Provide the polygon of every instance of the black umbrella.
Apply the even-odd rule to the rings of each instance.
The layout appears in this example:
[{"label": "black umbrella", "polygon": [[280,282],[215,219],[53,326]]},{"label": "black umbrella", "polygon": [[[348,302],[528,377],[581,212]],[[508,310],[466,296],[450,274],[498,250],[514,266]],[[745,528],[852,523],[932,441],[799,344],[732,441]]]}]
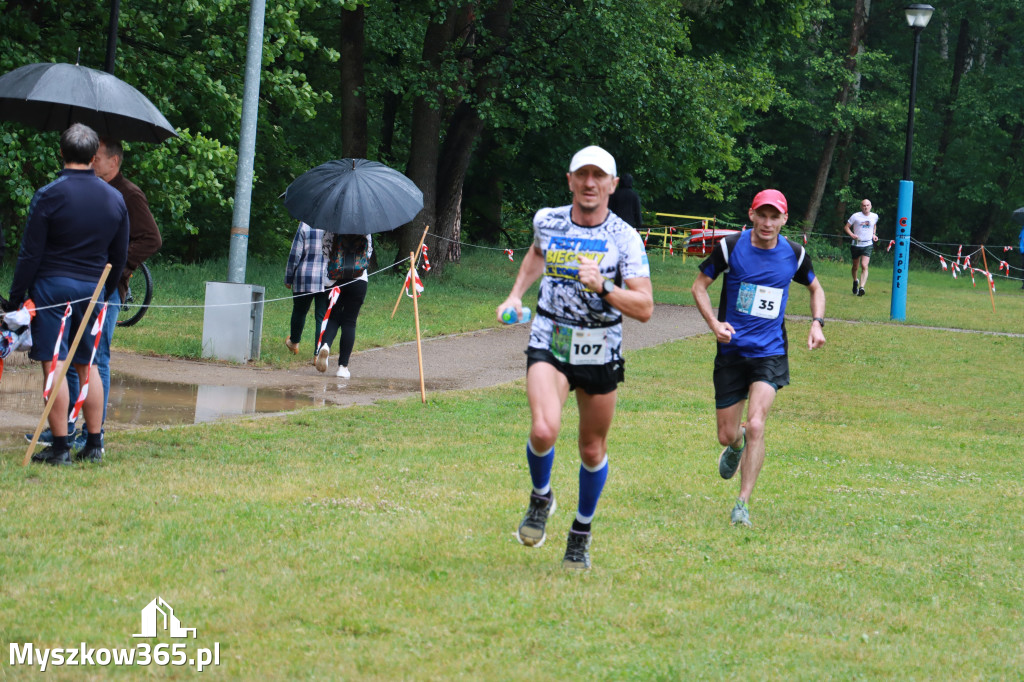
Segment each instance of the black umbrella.
[{"label": "black umbrella", "polygon": [[306,172],[289,185],[284,194],[284,204],[293,217],[315,228],[338,234],[369,234],[391,230],[413,219],[423,207],[423,195],[413,182],[403,174],[379,162],[346,158],[325,163]]},{"label": "black umbrella", "polygon": [[1011,216],[1013,221],[1020,225],[1024,226],[1024,207],[1016,209]]},{"label": "black umbrella", "polygon": [[0,77],[0,119],[16,121],[44,130],[63,131],[73,123],[82,123],[94,129],[99,135],[129,141],[160,142],[176,134],[173,127],[154,105],[138,90],[111,74],[81,66],[61,63],[37,63],[20,67]]}]

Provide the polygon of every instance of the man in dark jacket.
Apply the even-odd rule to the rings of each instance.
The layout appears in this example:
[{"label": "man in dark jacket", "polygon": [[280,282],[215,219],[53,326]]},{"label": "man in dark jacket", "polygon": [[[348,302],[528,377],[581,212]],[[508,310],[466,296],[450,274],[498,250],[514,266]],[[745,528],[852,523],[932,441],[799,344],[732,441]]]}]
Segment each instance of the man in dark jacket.
[{"label": "man in dark jacket", "polygon": [[[66,362],[70,339],[81,325],[86,325],[81,341],[72,360],[81,377],[89,371],[90,389],[83,405],[88,433],[86,446],[80,453],[81,458],[94,461],[100,458],[102,415],[105,398],[98,370],[89,366],[94,340],[93,329],[96,311],[89,320],[84,319],[89,300],[107,262],[112,266],[106,282],[106,297],[114,293],[126,260],[129,226],[128,211],[121,195],[95,175],[91,165],[100,141],[97,135],[89,126],[74,124],[61,135],[60,150],[65,166],[56,180],[37,191],[33,197],[10,290],[10,306],[17,307],[28,297],[32,298],[38,311],[31,325],[33,345],[28,358],[42,362],[44,377],[49,376],[55,350],[59,342],[58,359]],[[53,436],[52,444],[33,457],[33,461],[58,465],[71,464],[67,432],[69,393],[65,382],[48,397],[54,402],[48,417]],[[71,311],[67,325],[61,323],[69,300]]]},{"label": "man in dark jacket", "polygon": [[608,206],[610,210],[621,218],[635,229],[639,230],[642,226],[641,207],[641,202],[639,197],[633,189],[633,178],[631,174],[626,173],[621,176],[617,189],[610,197]]},{"label": "man in dark jacket", "polygon": [[[96,357],[96,363],[104,389],[104,393],[109,400],[110,372],[110,344],[115,328],[120,305],[127,290],[129,280],[135,270],[162,246],[162,237],[150,210],[147,198],[141,189],[121,174],[124,152],[121,142],[102,137],[92,164],[95,174],[121,194],[127,207],[130,225],[126,262],[116,290],[108,299],[109,307]],[[74,371],[68,371],[68,386],[71,396],[77,396],[79,387],[79,377]],[[105,400],[103,412],[103,422],[106,417],[107,405]],[[74,447],[80,447],[82,442],[77,438]]]}]

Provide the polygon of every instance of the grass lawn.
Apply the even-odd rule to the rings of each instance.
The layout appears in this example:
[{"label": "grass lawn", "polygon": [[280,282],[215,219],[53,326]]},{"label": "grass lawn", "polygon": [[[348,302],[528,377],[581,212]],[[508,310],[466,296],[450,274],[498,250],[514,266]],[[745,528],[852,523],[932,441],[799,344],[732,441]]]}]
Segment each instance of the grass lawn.
[{"label": "grass lawn", "polygon": [[[576,411],[569,400],[552,479],[560,504],[542,549],[521,548],[512,536],[527,502],[529,482],[523,450],[529,420],[523,383],[368,407],[312,409],[281,417],[110,434],[107,462],[66,470],[20,466],[21,451],[0,457],[0,640],[45,647],[130,647],[142,642],[187,642],[188,651],[220,644],[221,662],[204,674],[225,679],[816,679],[1018,679],[1024,667],[1020,606],[1024,601],[1024,460],[1020,459],[1023,338],[916,328],[916,324],[1020,333],[1024,324],[1024,297],[1007,286],[996,294],[996,314],[983,287],[912,271],[907,324],[888,324],[888,271],[874,269],[866,298],[849,295],[849,266],[822,262],[816,268],[829,296],[826,349],[805,351],[806,321],[790,322],[792,385],[780,392],[768,426],[766,465],[751,503],[753,529],[731,528],[727,520],[739,483],[718,478],[710,370],[715,348],[708,334],[631,354],[610,443],[611,474],[595,520],[592,572],[568,575],[559,566],[577,489]],[[487,255],[429,287],[420,307],[432,334],[494,324],[492,311],[511,285],[515,264]],[[186,627],[197,627],[196,640],[138,640],[141,609],[160,594]],[[360,344],[382,345],[412,334],[408,308],[404,328],[386,323],[399,283],[360,319]],[[662,262],[653,256],[655,292],[660,302],[687,303],[696,260]],[[187,667],[50,669],[58,679],[191,675]],[[154,311],[121,344],[145,351],[144,330],[165,338],[160,315],[175,317],[182,339],[183,314]],[[0,679],[35,676],[3,657]],[[264,348],[281,335],[268,305]],[[806,292],[797,291],[789,312],[807,314]],[[205,274],[182,271],[181,280],[196,282],[200,302]]]}]

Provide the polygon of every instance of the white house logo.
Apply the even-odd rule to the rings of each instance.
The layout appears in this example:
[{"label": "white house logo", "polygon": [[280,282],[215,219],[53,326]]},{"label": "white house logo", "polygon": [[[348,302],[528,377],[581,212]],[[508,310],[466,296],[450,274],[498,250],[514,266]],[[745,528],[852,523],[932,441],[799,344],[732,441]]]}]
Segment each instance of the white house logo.
[{"label": "white house logo", "polygon": [[[209,666],[220,666],[220,642],[214,642],[212,647],[195,647],[194,643],[160,641],[155,643],[139,642],[129,647],[96,646],[86,642],[80,642],[76,645],[55,647],[38,647],[32,642],[11,642],[9,646],[8,664],[12,667],[19,666],[32,666],[43,672],[55,667],[158,666],[189,667],[200,673]],[[197,629],[184,627],[171,606],[162,597],[158,596],[141,610],[141,633],[131,635],[135,638],[156,638],[161,635],[182,639],[197,638]]]},{"label": "white house logo", "polygon": [[159,629],[167,632],[170,637],[177,638],[196,637],[196,628],[183,628],[179,619],[174,614],[173,609],[162,597],[158,596],[141,610],[141,632],[132,636],[136,638],[151,638],[156,637]]}]

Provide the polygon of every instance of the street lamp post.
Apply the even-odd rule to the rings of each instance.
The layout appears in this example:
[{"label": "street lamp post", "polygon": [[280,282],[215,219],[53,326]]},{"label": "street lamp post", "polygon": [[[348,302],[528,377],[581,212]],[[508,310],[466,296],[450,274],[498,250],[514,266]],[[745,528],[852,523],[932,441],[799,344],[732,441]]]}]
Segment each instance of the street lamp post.
[{"label": "street lamp post", "polygon": [[934,10],[930,4],[911,4],[905,8],[906,19],[914,34],[914,45],[911,72],[909,107],[906,135],[903,177],[899,187],[898,208],[898,217],[896,229],[896,247],[893,269],[893,279],[890,318],[899,321],[905,320],[909,265],[909,254],[913,192],[913,184],[911,180],[911,169],[913,134],[917,80],[917,69],[920,40],[920,35],[928,23]]}]

